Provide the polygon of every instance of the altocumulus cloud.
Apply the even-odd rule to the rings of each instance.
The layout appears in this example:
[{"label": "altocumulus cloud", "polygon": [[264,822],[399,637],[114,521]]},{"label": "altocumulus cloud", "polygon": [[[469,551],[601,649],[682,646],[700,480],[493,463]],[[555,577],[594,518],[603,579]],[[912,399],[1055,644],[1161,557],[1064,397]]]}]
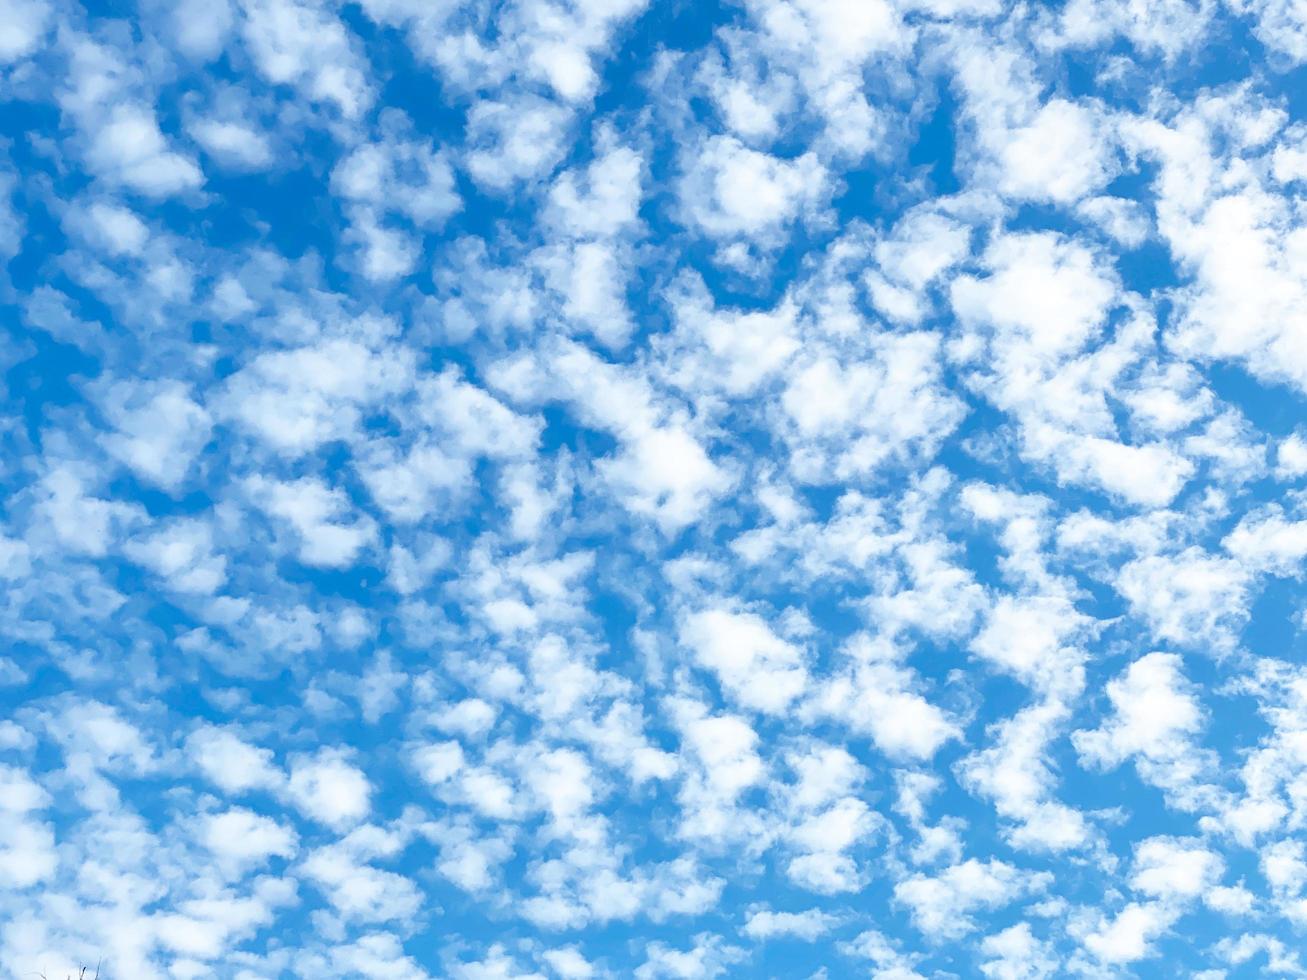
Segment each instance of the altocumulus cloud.
[{"label": "altocumulus cloud", "polygon": [[1301,118],[1307,12],[1287,0],[1052,0],[177,0],[0,0],[0,707],[0,974],[57,976],[100,961],[107,978],[496,978],[926,977],[1307,976],[1299,935],[1307,920],[1307,670],[1300,661],[1307,621],[1307,118]]}]

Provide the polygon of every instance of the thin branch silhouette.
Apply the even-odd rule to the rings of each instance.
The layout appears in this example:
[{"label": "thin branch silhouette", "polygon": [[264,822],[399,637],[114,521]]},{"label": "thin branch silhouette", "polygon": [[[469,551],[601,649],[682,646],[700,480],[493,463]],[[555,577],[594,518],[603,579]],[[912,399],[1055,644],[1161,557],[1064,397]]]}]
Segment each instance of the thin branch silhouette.
[{"label": "thin branch silhouette", "polygon": [[[88,973],[89,967],[85,966],[80,967],[76,980],[99,980],[102,963],[102,959],[97,962],[94,974],[88,977]],[[47,975],[43,970],[36,975],[42,980],[49,980]],[[68,974],[65,980],[74,980],[72,974]]]}]

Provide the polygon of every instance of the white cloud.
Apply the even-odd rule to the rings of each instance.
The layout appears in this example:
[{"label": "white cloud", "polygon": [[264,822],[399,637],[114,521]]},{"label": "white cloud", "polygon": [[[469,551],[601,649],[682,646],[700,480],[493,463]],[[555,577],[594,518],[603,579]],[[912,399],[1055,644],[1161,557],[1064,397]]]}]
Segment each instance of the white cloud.
[{"label": "white cloud", "polygon": [[230,0],[179,0],[166,6],[177,46],[184,52],[193,57],[205,60],[213,59],[221,53],[234,22],[234,14]]},{"label": "white cloud", "polygon": [[925,289],[969,254],[972,232],[965,225],[928,209],[913,209],[894,226],[893,233],[875,244],[876,270],[867,272],[864,279],[873,302],[881,313],[893,320],[916,324],[927,312]]},{"label": "white cloud", "polygon": [[1177,913],[1168,906],[1155,903],[1130,903],[1109,921],[1104,921],[1096,931],[1085,937],[1084,945],[1100,962],[1114,966],[1129,964],[1153,955],[1152,942],[1167,931],[1177,918]]},{"label": "white cloud", "polygon": [[363,144],[357,147],[337,165],[332,174],[331,184],[333,191],[344,199],[403,215],[420,227],[437,227],[462,205],[455,188],[453,172],[445,155],[432,146],[413,141],[395,139]]},{"label": "white cloud", "polygon": [[958,727],[947,714],[916,691],[918,683],[914,673],[894,663],[892,651],[863,637],[855,637],[846,649],[848,659],[846,668],[829,676],[816,690],[812,704],[813,711],[841,720],[854,731],[869,734],[881,751],[894,758],[930,759],[944,743],[958,735]]},{"label": "white cloud", "polygon": [[505,839],[498,837],[480,837],[473,832],[467,822],[447,822],[425,827],[423,832],[440,848],[440,856],[436,863],[438,873],[457,887],[471,894],[485,894],[496,882],[497,869],[512,853],[512,849]]},{"label": "white cloud", "polygon": [[1024,872],[1014,866],[992,859],[986,862],[971,859],[944,869],[934,877],[918,874],[903,879],[894,887],[894,899],[907,907],[917,928],[925,934],[951,940],[973,930],[977,926],[971,915],[978,911],[1003,907],[1025,894],[1045,888],[1050,880],[1049,876]]},{"label": "white cloud", "polygon": [[218,813],[209,814],[202,818],[199,837],[203,844],[218,859],[240,869],[261,864],[273,856],[293,858],[298,847],[295,833],[271,819],[241,807],[237,807]]},{"label": "white cloud", "polygon": [[726,973],[730,965],[744,959],[744,953],[739,948],[725,944],[721,937],[705,933],[693,937],[693,944],[687,949],[677,949],[658,942],[650,943],[646,949],[646,961],[634,971],[635,980],[711,980]]},{"label": "white cloud", "polygon": [[1043,38],[1044,43],[1091,47],[1105,45],[1121,34],[1145,54],[1161,53],[1169,62],[1199,43],[1210,28],[1213,6],[1186,0],[1153,0],[1147,3],[1136,0],[1072,0],[1060,10],[1058,36]]},{"label": "white cloud", "polygon": [[188,754],[207,779],[229,794],[239,794],[258,789],[273,790],[284,784],[285,776],[275,764],[271,751],[251,745],[231,730],[212,726],[206,726],[198,729],[187,738],[186,747]]},{"label": "white cloud", "polygon": [[1278,508],[1272,507],[1264,511],[1247,514],[1222,542],[1225,549],[1247,569],[1279,575],[1297,575],[1307,554],[1307,521],[1286,521]]},{"label": "white cloud", "polygon": [[1263,43],[1286,55],[1296,64],[1307,60],[1307,18],[1300,6],[1288,0],[1238,0],[1234,8],[1241,13],[1250,12],[1255,20],[1254,32]]},{"label": "white cloud", "polygon": [[989,747],[967,756],[958,763],[957,770],[961,783],[972,791],[992,799],[999,815],[1017,823],[1008,836],[1013,845],[1024,849],[1062,851],[1085,847],[1093,837],[1089,822],[1078,810],[1051,799],[1056,779],[1048,749],[1069,712],[1055,699],[1023,709],[1010,718],[991,726],[993,741]]},{"label": "white cloud", "polygon": [[302,757],[293,761],[287,788],[291,801],[307,817],[336,829],[348,828],[365,818],[370,812],[372,787],[364,773],[348,762],[341,752],[323,748],[313,757]]},{"label": "white cloud", "polygon": [[726,840],[748,832],[748,823],[740,819],[736,804],[740,796],[763,779],[765,772],[763,761],[758,752],[759,739],[756,732],[741,718],[730,715],[707,715],[701,704],[681,701],[671,705],[681,731],[685,751],[682,758],[688,769],[680,792],[681,812],[680,833],[689,839]]},{"label": "white cloud", "polygon": [[1102,121],[1093,109],[1062,99],[1053,99],[1040,108],[1029,123],[1015,130],[1002,148],[999,159],[1002,191],[1016,197],[1065,203],[1079,199],[1105,185],[1110,177]]},{"label": "white cloud", "polygon": [[548,219],[573,238],[611,236],[629,229],[638,222],[638,214],[643,194],[642,181],[643,157],[630,147],[617,146],[610,149],[590,163],[583,173],[577,170],[569,170],[559,175],[549,190]]},{"label": "white cloud", "polygon": [[301,455],[333,439],[349,438],[359,424],[361,413],[367,407],[411,388],[414,379],[411,353],[394,350],[373,351],[351,340],[331,339],[317,345],[261,354],[231,377],[219,402],[222,413],[267,442],[271,448],[291,456]]},{"label": "white cloud", "polygon": [[[1077,694],[1083,682],[1084,651],[1078,646],[1086,637],[1091,622],[1066,598],[1059,595],[1031,595],[1019,597],[1000,596],[987,613],[983,627],[969,644],[973,651],[1035,690],[1061,696]],[[973,485],[963,499],[977,505],[983,494]]]},{"label": "white cloud", "polygon": [[849,851],[871,836],[879,823],[864,801],[851,796],[841,798],[825,809],[803,814],[788,831],[787,840],[799,853],[786,864],[786,874],[794,883],[807,890],[822,894],[857,892],[865,882],[865,875]]},{"label": "white cloud", "polygon": [[53,877],[59,865],[59,858],[55,848],[55,837],[51,826],[35,818],[33,814],[50,807],[54,800],[22,769],[0,764],[0,813],[4,813],[0,825],[0,883],[11,889],[25,889]]},{"label": "white cloud", "polygon": [[[774,115],[787,122],[791,120],[785,82],[792,77],[799,87],[794,102],[803,109],[802,119],[820,128],[811,143],[824,155],[854,163],[883,144],[885,120],[863,85],[864,71],[872,64],[897,64],[912,41],[913,30],[905,26],[895,5],[885,2],[814,2],[810,0],[775,0],[749,4],[754,31],[740,35],[732,61],[765,60],[767,79],[776,81],[780,91],[772,98]],[[750,72],[737,70],[738,83],[761,97],[766,90]],[[766,120],[745,126],[746,135],[768,135]]]},{"label": "white cloud", "polygon": [[802,694],[808,680],[800,649],[775,634],[764,619],[753,613],[714,609],[694,613],[685,618],[680,629],[681,642],[695,650],[699,663],[716,675],[729,695],[742,706],[768,713],[783,712],[791,702]]},{"label": "white cloud", "polygon": [[1278,478],[1286,480],[1296,480],[1307,474],[1307,441],[1299,433],[1294,433],[1282,440],[1276,448],[1276,474]]},{"label": "white cloud", "polygon": [[3,0],[0,4],[0,63],[11,63],[31,54],[37,49],[49,25],[51,9],[46,0]]},{"label": "white cloud", "polygon": [[[304,874],[325,893],[333,908],[347,920],[367,923],[410,922],[421,906],[423,897],[412,881],[401,874],[377,868],[366,862],[373,859],[394,857],[403,848],[403,841],[377,827],[365,826],[354,831],[336,844],[319,848],[307,855],[302,865]],[[295,778],[292,773],[292,793]]]},{"label": "white cloud", "polygon": [[346,119],[357,118],[371,105],[373,95],[364,67],[356,56],[348,34],[339,20],[317,3],[297,0],[240,0],[245,17],[241,33],[260,73],[271,83],[295,85],[312,100],[334,103]]},{"label": "white cloud", "polygon": [[79,230],[94,244],[115,256],[139,256],[150,238],[150,230],[134,211],[126,207],[104,201],[93,201],[82,211],[74,212],[74,221]]},{"label": "white cloud", "polygon": [[618,456],[601,464],[601,472],[624,497],[627,506],[633,513],[652,518],[666,533],[673,533],[697,520],[715,498],[724,493],[732,483],[730,477],[714,463],[700,443],[683,428],[673,424],[637,433]]},{"label": "white cloud", "polygon": [[774,911],[765,907],[751,911],[741,932],[750,938],[762,941],[776,937],[791,937],[810,942],[815,941],[830,931],[839,921],[837,917],[815,908],[799,912]]},{"label": "white cloud", "polygon": [[168,588],[184,593],[212,594],[226,582],[226,557],[214,553],[211,527],[206,521],[180,520],[147,536],[128,542],[124,551],[131,559],[148,568],[165,581]]},{"label": "white cloud", "polygon": [[680,198],[688,220],[713,237],[753,236],[765,239],[785,225],[821,207],[828,193],[826,171],[814,155],[809,154],[790,160],[779,158],[751,149],[730,136],[713,136],[699,149],[680,186]]},{"label": "white cloud", "polygon": [[1164,506],[1172,502],[1194,473],[1194,464],[1166,446],[1158,444],[1128,445],[1115,440],[1061,431],[1048,426],[1032,426],[1027,430],[1024,448],[1034,458],[1053,459],[1062,478],[1100,487],[1130,503],[1146,507]]},{"label": "white cloud", "polygon": [[786,301],[767,311],[748,311],[714,308],[711,297],[700,279],[686,279],[671,297],[676,313],[675,341],[684,346],[685,351],[668,351],[669,381],[689,394],[717,388],[734,397],[750,395],[781,369],[800,348],[797,310],[792,302]]},{"label": "white cloud", "polygon": [[1182,756],[1188,751],[1188,739],[1202,729],[1203,712],[1193,689],[1181,672],[1182,658],[1170,653],[1150,653],[1131,663],[1124,673],[1107,685],[1106,692],[1115,712],[1101,729],[1077,733],[1073,741],[1086,759],[1106,765],[1118,765],[1135,754],[1162,758]]},{"label": "white cloud", "polygon": [[160,129],[154,110],[142,104],[125,103],[113,107],[92,136],[87,151],[87,159],[93,169],[107,179],[151,197],[164,197],[196,189],[204,183],[203,174],[195,162],[188,157],[172,150]]},{"label": "white cloud", "polygon": [[[1291,216],[1284,199],[1253,183],[1225,192],[1212,180],[1210,152],[1204,139],[1194,146],[1193,125],[1179,124],[1177,132],[1159,127],[1144,129],[1142,137],[1162,160],[1163,179],[1160,228],[1189,278],[1168,336],[1175,351],[1198,362],[1226,359],[1240,362],[1261,379],[1307,387],[1307,361],[1286,324],[1294,322],[1307,302],[1307,287],[1300,272],[1300,257],[1307,243]],[[1202,161],[1210,172],[1199,175],[1191,172]]]},{"label": "white cloud", "polygon": [[922,975],[913,969],[913,964],[923,957],[919,955],[907,954],[898,951],[889,939],[876,930],[866,930],[852,940],[839,943],[837,948],[843,955],[870,960],[875,968],[872,975],[876,980],[922,980]]},{"label": "white cloud", "polygon": [[37,510],[56,539],[75,553],[103,557],[126,530],[139,523],[144,517],[142,510],[137,506],[90,495],[83,475],[66,467],[59,467],[46,474],[41,482]]},{"label": "white cloud", "polygon": [[333,171],[331,185],[333,192],[347,202],[346,212],[350,222],[343,239],[358,246],[360,271],[372,282],[388,282],[411,274],[419,259],[421,239],[386,222],[387,216],[409,220],[420,229],[437,229],[461,207],[461,199],[455,189],[453,173],[445,155],[422,143],[400,139],[385,139],[356,147]]},{"label": "white cloud", "polygon": [[981,949],[987,958],[980,968],[985,975],[996,980],[1038,980],[1055,975],[1060,963],[1049,943],[1040,940],[1034,935],[1029,923],[1023,922],[986,937],[981,944]]},{"label": "white cloud", "polygon": [[1140,842],[1135,846],[1134,869],[1130,882],[1135,890],[1150,897],[1165,901],[1179,901],[1200,898],[1210,893],[1224,872],[1224,862],[1220,856],[1204,847],[1198,839],[1151,837]]},{"label": "white cloud", "polygon": [[1196,549],[1189,549],[1174,557],[1148,556],[1125,564],[1117,578],[1116,587],[1159,639],[1184,644],[1206,643],[1217,649],[1225,649],[1233,644],[1233,631],[1247,618],[1248,572],[1235,561],[1205,555]]},{"label": "white cloud", "polygon": [[246,488],[254,502],[269,515],[287,523],[295,532],[299,542],[298,559],[308,565],[327,568],[347,567],[354,564],[360,552],[374,541],[376,534],[374,522],[364,516],[347,520],[352,509],[343,491],[326,486],[322,481],[312,478],[284,482],[255,477],[247,481]]},{"label": "white cloud", "polygon": [[268,138],[258,130],[244,123],[214,118],[202,118],[191,121],[187,128],[189,135],[210,155],[216,159],[219,164],[241,170],[258,171],[270,166],[273,161],[273,152]]},{"label": "white cloud", "polygon": [[564,154],[564,139],[572,118],[563,108],[538,98],[523,96],[513,102],[479,101],[469,115],[468,132],[471,149],[466,159],[466,167],[476,181],[493,192],[504,193],[520,181],[542,178],[552,171]]},{"label": "white cloud", "polygon": [[413,957],[405,955],[400,939],[393,934],[371,930],[352,942],[330,946],[325,960],[314,954],[306,954],[296,960],[296,972],[306,975],[321,975],[333,972],[339,975],[357,976],[369,980],[384,980],[400,975],[411,980],[430,980],[430,976]]},{"label": "white cloud", "polygon": [[963,323],[989,326],[994,332],[997,355],[1037,367],[1078,351],[1099,332],[1116,293],[1115,285],[1091,250],[1051,233],[1011,233],[1002,235],[988,245],[983,261],[990,273],[987,277],[959,276],[950,286],[952,305]]},{"label": "white cloud", "polygon": [[791,465],[800,481],[817,483],[868,475],[891,464],[930,458],[966,415],[964,405],[944,388],[940,338],[929,331],[884,337],[875,341],[868,357],[843,365],[826,356],[795,363],[781,397],[781,406],[794,428],[787,435],[794,449]]},{"label": "white cloud", "polygon": [[617,349],[624,345],[634,325],[626,300],[628,274],[626,270],[627,254],[622,250],[605,242],[584,242],[572,246],[538,251],[534,256],[551,287],[562,299],[561,316],[591,333],[609,348]]},{"label": "white cloud", "polygon": [[1141,778],[1166,790],[1169,802],[1189,810],[1211,794],[1204,784],[1213,760],[1195,742],[1205,726],[1205,714],[1194,688],[1183,675],[1181,658],[1171,653],[1150,653],[1133,662],[1121,675],[1108,683],[1105,690],[1113,710],[1098,729],[1077,731],[1071,737],[1083,763],[1110,769],[1133,758]]},{"label": "white cloud", "polygon": [[102,437],[105,448],[147,481],[172,490],[185,480],[194,461],[209,440],[212,426],[209,413],[192,399],[190,390],[183,383],[163,381],[154,383],[118,382],[101,389],[101,405],[114,430]]},{"label": "white cloud", "polygon": [[344,237],[345,241],[357,246],[359,253],[359,268],[364,277],[373,283],[387,283],[408,276],[416,266],[420,253],[419,242],[407,232],[380,224],[371,214],[364,212],[355,217]]},{"label": "white cloud", "polygon": [[576,947],[564,947],[556,949],[548,950],[541,954],[541,958],[545,961],[554,973],[564,980],[588,980],[595,975],[595,968],[581,953]]}]

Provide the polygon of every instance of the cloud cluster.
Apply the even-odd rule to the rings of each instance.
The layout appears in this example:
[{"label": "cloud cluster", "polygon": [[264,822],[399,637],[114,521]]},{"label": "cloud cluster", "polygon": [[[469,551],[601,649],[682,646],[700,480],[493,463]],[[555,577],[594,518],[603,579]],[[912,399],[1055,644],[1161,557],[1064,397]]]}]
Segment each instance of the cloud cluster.
[{"label": "cloud cluster", "polygon": [[618,0],[142,0],[126,5],[0,0],[0,442],[0,973],[57,976],[100,961],[111,978],[507,978],[928,977],[1306,976],[1299,935],[1307,920],[1307,675],[1300,664],[1307,565],[1307,126],[1294,85],[1307,54],[1307,17],[1286,1],[747,0],[692,4]]}]

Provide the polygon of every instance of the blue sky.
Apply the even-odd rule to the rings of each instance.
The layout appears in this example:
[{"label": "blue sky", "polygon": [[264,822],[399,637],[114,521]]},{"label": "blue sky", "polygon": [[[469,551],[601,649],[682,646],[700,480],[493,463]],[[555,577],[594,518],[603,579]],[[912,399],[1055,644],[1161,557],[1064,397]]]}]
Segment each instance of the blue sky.
[{"label": "blue sky", "polygon": [[804,978],[1291,977],[1307,975],[1307,674],[1301,665],[1307,532],[1306,13],[1290,0],[1089,0],[1024,5],[988,0],[351,0],[140,0],[136,4],[0,0],[0,321],[4,326],[0,476],[0,973],[57,976],[100,961],[105,978]]}]

